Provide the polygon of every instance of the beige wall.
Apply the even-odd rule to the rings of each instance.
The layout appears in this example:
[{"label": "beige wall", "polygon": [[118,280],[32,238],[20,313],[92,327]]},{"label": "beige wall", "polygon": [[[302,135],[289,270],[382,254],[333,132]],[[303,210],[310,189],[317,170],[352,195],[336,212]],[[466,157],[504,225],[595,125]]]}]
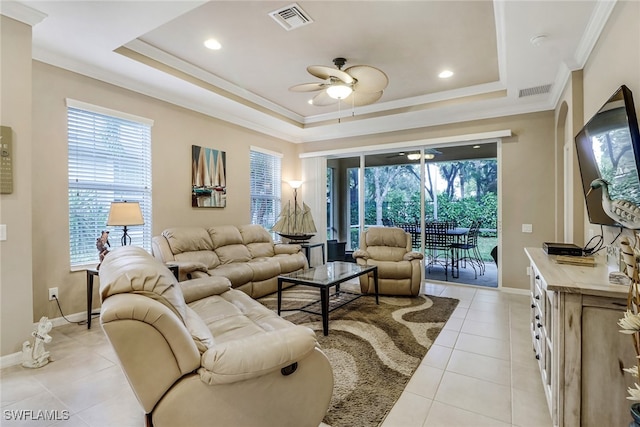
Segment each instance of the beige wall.
[{"label": "beige wall", "polygon": [[[250,222],[249,176],[249,146],[256,146],[283,153],[283,179],[299,175],[299,163],[296,145],[250,131],[182,108],[58,68],[33,61],[33,141],[35,149],[33,155],[33,235],[37,236],[33,251],[33,301],[34,319],[44,314],[53,318],[61,316],[54,302],[48,301],[47,292],[48,287],[58,287],[62,308],[65,314],[77,313],[86,310],[85,272],[70,272],[67,189],[67,142],[65,97],[155,120],[152,135],[153,235],[158,234],[167,227],[184,225],[245,224]],[[191,207],[191,144],[226,150],[227,160],[227,207],[222,209],[199,209]],[[98,307],[97,289],[94,293],[94,305]],[[285,200],[288,193],[283,191]]]},{"label": "beige wall", "polygon": [[[504,287],[524,289],[530,285],[526,273],[527,261],[523,248],[527,246],[541,247],[543,242],[553,240],[555,236],[555,180],[553,170],[554,166],[554,111],[546,112],[511,116],[493,119],[461,123],[400,132],[392,135],[379,135],[305,144],[302,149],[306,152],[321,151],[335,149],[461,135],[510,129],[514,137],[503,139],[501,156],[502,238],[502,283]],[[533,225],[533,233],[522,233],[522,223]]]},{"label": "beige wall", "polygon": [[[581,85],[577,87],[568,85],[563,98],[572,112],[573,127],[573,137],[577,134],[583,126],[621,85],[626,85],[632,91],[637,115],[640,118],[640,2],[632,1],[618,1],[610,17],[608,22],[581,73]],[[582,213],[582,218],[575,217],[577,223],[575,229],[583,231],[585,244],[591,235],[600,235],[600,227],[589,224],[586,214],[585,202],[579,182],[576,183],[574,197],[574,201]],[[604,227],[605,243],[609,244],[618,232],[619,228]]]},{"label": "beige wall", "polygon": [[32,63],[31,56],[31,27],[0,15],[0,124],[12,128],[13,149],[14,181],[13,193],[0,195],[0,223],[7,225],[7,240],[0,242],[0,354],[4,355],[19,351],[23,341],[29,338],[34,318],[32,307],[32,209],[31,155],[32,151],[31,80]]}]

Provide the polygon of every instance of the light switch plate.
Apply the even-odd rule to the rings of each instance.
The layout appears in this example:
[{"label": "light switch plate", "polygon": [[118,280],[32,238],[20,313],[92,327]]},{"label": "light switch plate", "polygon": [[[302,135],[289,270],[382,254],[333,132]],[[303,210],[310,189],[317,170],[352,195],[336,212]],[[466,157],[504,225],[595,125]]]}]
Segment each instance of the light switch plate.
[{"label": "light switch plate", "polygon": [[0,241],[6,241],[7,239],[7,231],[6,224],[0,224]]},{"label": "light switch plate", "polygon": [[522,232],[525,233],[532,233],[532,224],[522,224]]}]

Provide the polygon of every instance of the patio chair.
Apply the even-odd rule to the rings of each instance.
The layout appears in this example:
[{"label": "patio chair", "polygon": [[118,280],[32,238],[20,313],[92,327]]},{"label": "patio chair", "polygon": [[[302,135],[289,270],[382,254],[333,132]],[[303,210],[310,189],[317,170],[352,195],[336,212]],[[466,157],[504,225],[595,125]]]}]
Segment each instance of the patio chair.
[{"label": "patio chair", "polygon": [[475,277],[477,280],[478,270],[482,276],[485,271],[485,266],[479,251],[478,247],[479,225],[479,221],[473,221],[468,233],[464,242],[454,243],[451,244],[452,251],[456,251],[456,256],[454,256],[456,270],[457,268],[459,272],[459,267],[460,261],[464,262],[463,268],[466,268],[468,262],[474,270]]},{"label": "patio chair", "polygon": [[427,260],[426,263],[427,271],[431,273],[431,267],[438,264],[444,268],[445,276],[445,280],[448,280],[448,268],[450,258],[452,265],[452,273],[453,271],[453,258],[451,236],[447,232],[455,227],[453,223],[449,222],[430,222],[425,224],[425,252]]}]

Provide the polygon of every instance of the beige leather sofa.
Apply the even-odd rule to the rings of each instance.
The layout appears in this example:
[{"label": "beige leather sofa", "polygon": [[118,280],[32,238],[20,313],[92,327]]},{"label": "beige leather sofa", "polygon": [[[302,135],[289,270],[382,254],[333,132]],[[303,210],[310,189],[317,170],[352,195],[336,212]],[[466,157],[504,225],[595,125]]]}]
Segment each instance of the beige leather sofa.
[{"label": "beige leather sofa", "polygon": [[206,277],[179,283],[167,267],[139,247],[125,246],[112,250],[100,267],[101,324],[139,401],[147,416],[147,422],[155,427],[174,426],[265,426],[317,427],[325,415],[332,394],[333,382],[332,369],[326,357],[318,347],[314,332],[308,328],[292,324],[240,291],[232,289],[228,280],[221,277]]},{"label": "beige leather sofa", "polygon": [[277,291],[277,276],[308,267],[308,262],[299,245],[291,244],[275,244],[266,229],[259,225],[250,225],[238,226],[224,225],[206,228],[202,227],[177,227],[165,229],[159,236],[152,237],[152,253],[163,262],[178,263],[181,281],[193,278],[212,276],[219,276],[229,278],[233,288],[241,290],[251,296],[257,298]]},{"label": "beige leather sofa", "polygon": [[[410,295],[415,296],[419,294],[422,275],[421,261],[424,256],[420,253],[412,251],[411,235],[400,228],[392,227],[373,227],[362,233],[360,240],[360,248],[354,252],[353,256],[358,264],[367,266],[378,265],[379,293],[389,295]],[[366,276],[360,276],[361,292],[366,293],[375,293],[373,278]]]}]

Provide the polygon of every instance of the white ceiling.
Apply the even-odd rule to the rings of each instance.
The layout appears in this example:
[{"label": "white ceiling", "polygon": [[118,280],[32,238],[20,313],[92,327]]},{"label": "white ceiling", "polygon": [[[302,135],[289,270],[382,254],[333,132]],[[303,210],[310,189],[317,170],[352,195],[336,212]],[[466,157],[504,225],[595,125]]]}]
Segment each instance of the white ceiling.
[{"label": "white ceiling", "polygon": [[[482,1],[302,1],[296,2],[315,22],[288,32],[269,16],[269,12],[290,5],[292,1],[28,1],[19,2],[1,1],[2,14],[33,24],[33,55],[35,59],[146,94],[286,140],[300,142],[364,135],[477,119],[553,109],[571,70],[582,68],[615,3],[610,1]],[[379,68],[388,75],[390,83],[378,103],[353,109],[345,105],[318,107],[307,104],[313,94],[292,92],[287,89],[296,84],[319,81],[305,71],[308,65],[332,66],[333,57],[347,57],[347,66],[366,64]],[[520,97],[520,91],[550,85],[548,93]],[[209,51],[202,42],[213,36],[224,46],[218,51]],[[456,73],[449,80],[438,79],[437,74],[446,67]],[[537,47],[530,40],[537,35],[547,36]]]}]

